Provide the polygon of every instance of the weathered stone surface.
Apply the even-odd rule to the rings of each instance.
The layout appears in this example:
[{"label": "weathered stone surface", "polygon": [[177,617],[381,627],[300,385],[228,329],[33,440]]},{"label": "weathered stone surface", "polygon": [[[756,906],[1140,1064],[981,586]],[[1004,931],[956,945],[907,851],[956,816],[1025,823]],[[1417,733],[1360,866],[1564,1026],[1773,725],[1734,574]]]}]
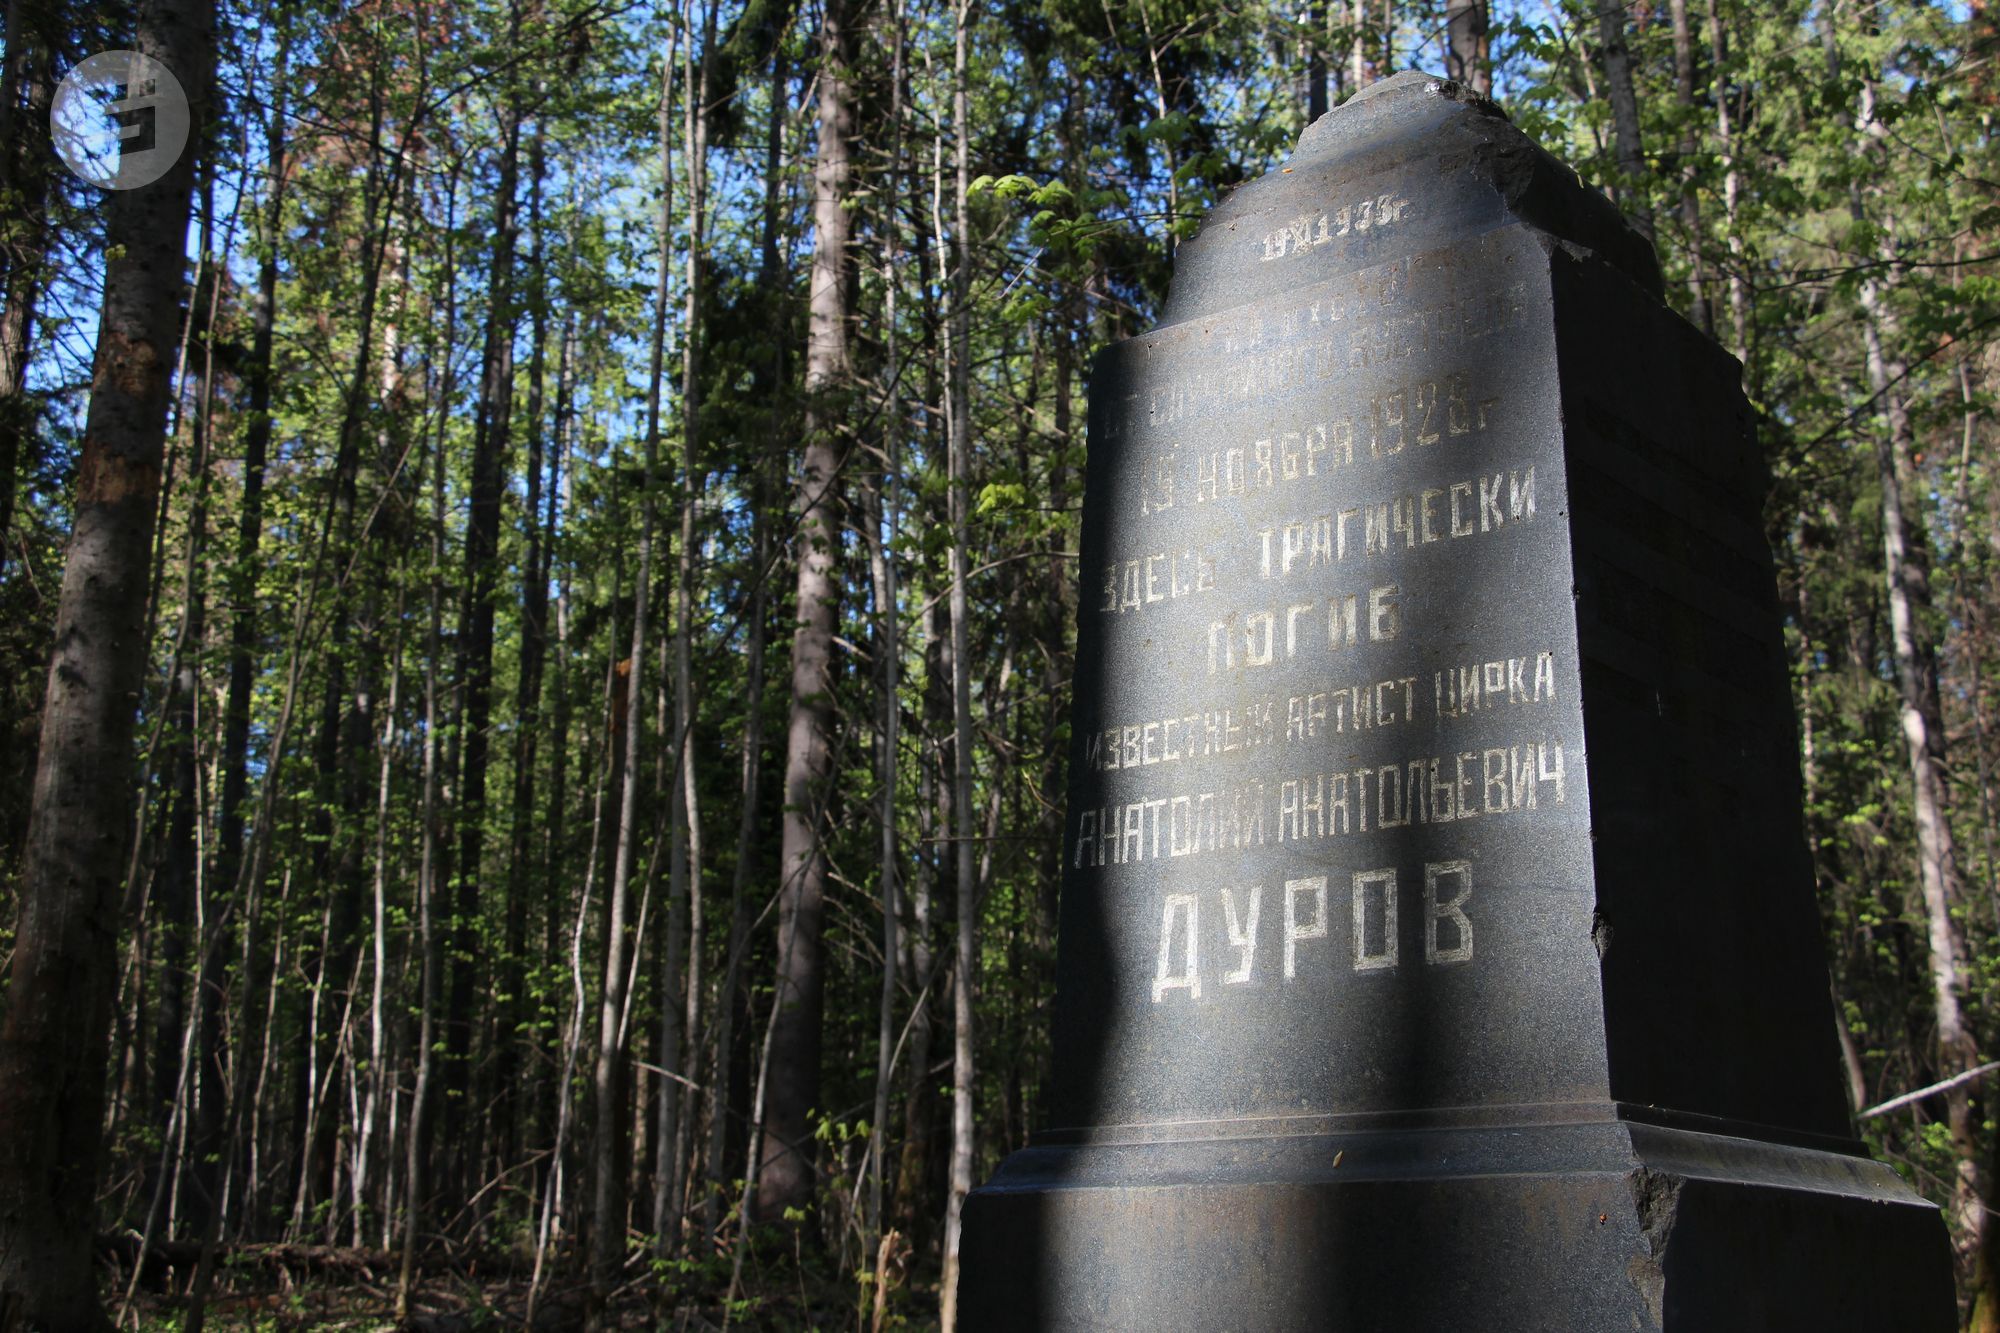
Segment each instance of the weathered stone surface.
[{"label": "weathered stone surface", "polygon": [[1182,249],[1164,326],[1104,352],[1094,372],[1051,1127],[967,1204],[962,1307],[973,1327],[1496,1328],[1947,1328],[1953,1312],[1940,1219],[1850,1139],[1801,831],[1796,753],[1769,555],[1760,530],[1761,471],[1734,362],[1663,306],[1651,247],[1489,105],[1437,80],[1406,74],[1379,84],[1308,129],[1287,169],[1238,190]]}]

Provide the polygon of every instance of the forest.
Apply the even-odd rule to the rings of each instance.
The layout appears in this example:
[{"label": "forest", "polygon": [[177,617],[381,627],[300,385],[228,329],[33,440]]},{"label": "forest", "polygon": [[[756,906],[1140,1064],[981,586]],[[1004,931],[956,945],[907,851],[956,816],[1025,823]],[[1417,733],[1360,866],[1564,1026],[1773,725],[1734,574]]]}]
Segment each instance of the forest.
[{"label": "forest", "polygon": [[[1764,455],[1820,915],[1856,1132],[1947,1215],[1967,1327],[2000,1331],[2000,1150],[1992,1054],[2000,1045],[1999,741],[1986,724],[2000,674],[2000,500],[1990,412],[2000,385],[2000,31],[1981,0],[1232,0],[6,0],[0,127],[0,1328],[953,1327],[962,1200],[1042,1123],[1073,668],[1087,381],[1096,350],[1156,323],[1180,244],[1236,185],[1279,167],[1305,124],[1390,71],[1423,68],[1480,89],[1653,239],[1677,310],[1741,360]],[[193,106],[187,151],[150,187],[98,190],[62,168],[48,117],[62,75],[91,52],[128,48],[166,63]]]}]

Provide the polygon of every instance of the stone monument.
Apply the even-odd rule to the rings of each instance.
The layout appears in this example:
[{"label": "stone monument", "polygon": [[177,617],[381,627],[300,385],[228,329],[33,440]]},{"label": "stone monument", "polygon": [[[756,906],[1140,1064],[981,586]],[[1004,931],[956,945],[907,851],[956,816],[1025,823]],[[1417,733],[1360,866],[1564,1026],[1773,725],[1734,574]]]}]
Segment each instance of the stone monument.
[{"label": "stone monument", "polygon": [[1233,193],[1182,250],[1162,327],[1104,351],[1093,374],[1070,797],[1065,830],[1051,1127],[967,1201],[959,1308],[970,1328],[1461,1330],[1950,1329],[1956,1309],[1941,1217],[1852,1139],[1803,837],[1795,730],[1760,504],[1765,482],[1736,362],[1666,307],[1654,251],[1610,205],[1471,92],[1408,73],[1378,83],[1306,129],[1288,166]]}]

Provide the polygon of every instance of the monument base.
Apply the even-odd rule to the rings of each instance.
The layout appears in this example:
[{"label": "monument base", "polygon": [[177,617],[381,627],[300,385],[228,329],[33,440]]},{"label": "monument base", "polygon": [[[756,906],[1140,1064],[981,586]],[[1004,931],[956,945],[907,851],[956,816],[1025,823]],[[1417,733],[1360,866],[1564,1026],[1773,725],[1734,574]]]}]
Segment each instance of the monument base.
[{"label": "monument base", "polygon": [[1013,1154],[965,1206],[959,1307],[967,1328],[1323,1330],[1407,1333],[1412,1330],[1891,1330],[1944,1333],[1957,1326],[1942,1218],[1883,1165],[1847,1152],[1632,1121],[1606,1105],[1602,1118],[1527,1125],[1399,1127],[1166,1141],[1108,1141],[1115,1131],[1096,1131],[1094,1142],[1038,1146]]}]

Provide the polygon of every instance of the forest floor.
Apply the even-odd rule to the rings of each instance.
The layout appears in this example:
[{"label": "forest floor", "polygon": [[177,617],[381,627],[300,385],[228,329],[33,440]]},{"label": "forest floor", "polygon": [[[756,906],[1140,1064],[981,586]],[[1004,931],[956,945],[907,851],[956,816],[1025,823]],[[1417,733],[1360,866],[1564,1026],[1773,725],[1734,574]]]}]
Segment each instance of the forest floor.
[{"label": "forest floor", "polygon": [[[586,1287],[570,1270],[545,1280],[529,1314],[531,1277],[505,1255],[460,1257],[430,1265],[412,1291],[410,1316],[400,1324],[395,1317],[396,1258],[386,1252],[339,1247],[270,1245],[247,1247],[226,1258],[206,1310],[208,1328],[280,1333],[305,1329],[351,1330],[355,1333],[481,1333],[509,1329],[541,1333],[580,1333],[584,1326]],[[668,1271],[638,1271],[613,1297],[605,1326],[619,1329],[700,1330],[910,1330],[936,1327],[936,1283],[893,1288],[878,1317],[852,1276],[838,1282],[811,1262],[761,1265],[751,1258],[735,1301],[728,1300],[729,1272],[727,1263],[675,1264]],[[113,1264],[105,1297],[120,1328],[152,1333],[179,1330],[186,1307],[187,1270],[150,1271],[121,1310],[131,1276],[128,1265]]]}]

